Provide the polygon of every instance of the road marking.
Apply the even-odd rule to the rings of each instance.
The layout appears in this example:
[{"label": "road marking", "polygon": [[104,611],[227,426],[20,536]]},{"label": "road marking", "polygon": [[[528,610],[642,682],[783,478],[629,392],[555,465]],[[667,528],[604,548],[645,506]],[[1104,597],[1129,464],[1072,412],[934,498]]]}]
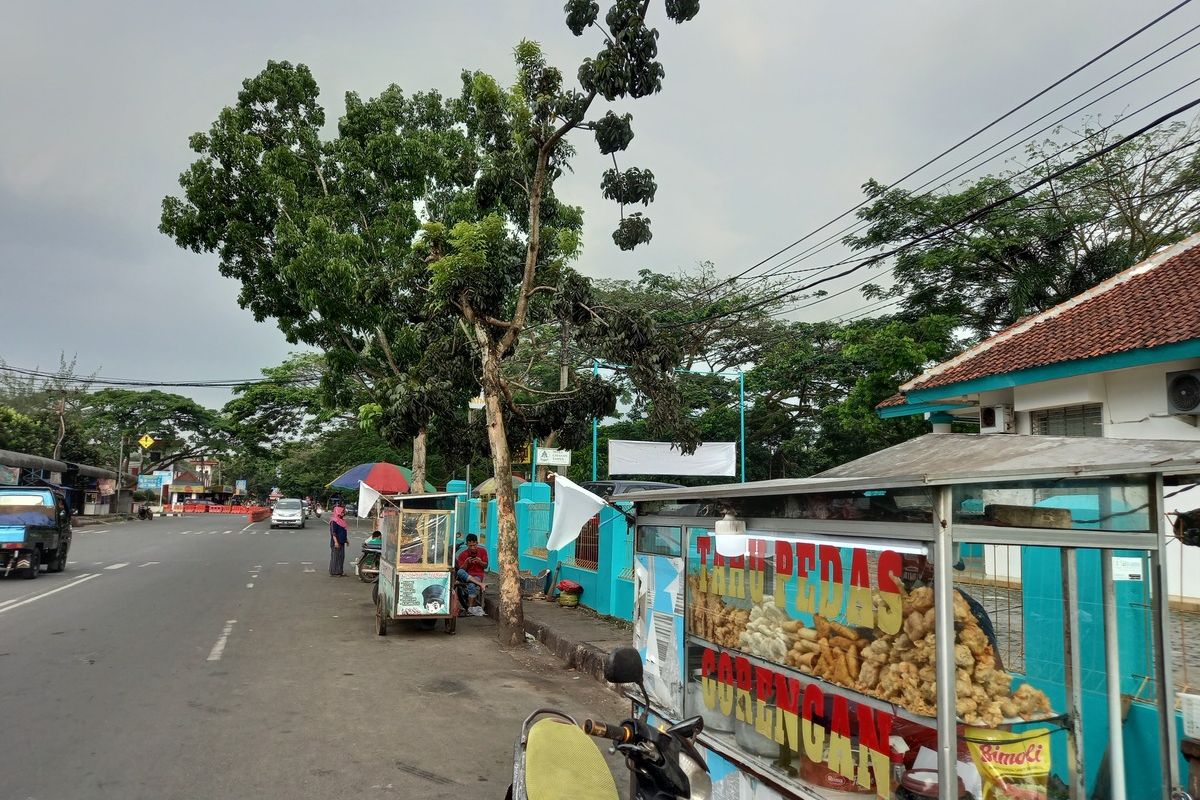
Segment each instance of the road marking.
[{"label": "road marking", "polygon": [[315,563],[311,561],[301,561],[303,562],[299,562],[303,565],[312,565]]},{"label": "road marking", "polygon": [[208,531],[207,530],[206,535],[213,535],[218,532],[214,531]]},{"label": "road marking", "polygon": [[93,566],[101,566],[106,562],[100,561],[98,562],[93,562]]},{"label": "road marking", "polygon": [[105,530],[93,531],[91,532],[97,534],[101,534],[110,532],[109,530],[105,529]]},{"label": "road marking", "polygon": [[252,582],[246,584],[246,588],[249,589],[253,588],[255,584]]},{"label": "road marking", "polygon": [[276,565],[288,565],[289,562],[276,562]]},{"label": "road marking", "polygon": [[150,561],[139,565],[139,568],[144,567],[161,564],[157,561]]},{"label": "road marking", "polygon": [[54,589],[22,600],[18,602],[13,602],[6,606],[0,608],[0,614],[1,614],[40,599],[79,585],[92,579],[100,577],[99,573],[94,574],[86,574],[74,581]]},{"label": "road marking", "polygon": [[229,534],[233,532],[232,530],[226,530],[221,533],[225,534]]},{"label": "road marking", "polygon": [[247,530],[257,523],[252,522],[245,527],[239,532],[243,532]]},{"label": "road marking", "polygon": [[304,573],[314,573],[317,571],[314,569],[306,569],[305,568]]},{"label": "road marking", "polygon": [[206,661],[220,661],[229,636],[237,620],[227,620],[221,634],[214,645]]},{"label": "road marking", "polygon": [[129,562],[119,562],[105,567],[106,570],[113,570],[120,569],[129,565]]},{"label": "road marking", "polygon": [[180,532],[182,536],[183,535],[187,535],[192,533],[192,531],[191,530],[187,530]]}]

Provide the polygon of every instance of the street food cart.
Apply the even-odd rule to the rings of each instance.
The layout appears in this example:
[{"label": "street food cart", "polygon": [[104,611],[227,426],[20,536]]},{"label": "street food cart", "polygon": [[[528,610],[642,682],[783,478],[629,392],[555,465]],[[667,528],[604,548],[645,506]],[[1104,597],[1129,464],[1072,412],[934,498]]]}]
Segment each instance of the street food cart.
[{"label": "street food cart", "polygon": [[1163,511],[1163,496],[1195,484],[1200,470],[1200,443],[1001,435],[929,434],[811,478],[639,492],[625,497],[636,502],[634,639],[644,658],[652,713],[669,721],[703,716],[702,744],[718,798],[887,798],[1167,798],[1181,780],[1163,559],[1168,527]]},{"label": "street food cart", "polygon": [[457,605],[453,596],[454,520],[454,502],[459,495],[452,493],[382,496],[377,505],[375,523],[382,536],[378,583],[374,592],[376,611],[376,633],[385,636],[390,620],[421,620],[431,630],[442,619],[448,633],[455,633]]}]

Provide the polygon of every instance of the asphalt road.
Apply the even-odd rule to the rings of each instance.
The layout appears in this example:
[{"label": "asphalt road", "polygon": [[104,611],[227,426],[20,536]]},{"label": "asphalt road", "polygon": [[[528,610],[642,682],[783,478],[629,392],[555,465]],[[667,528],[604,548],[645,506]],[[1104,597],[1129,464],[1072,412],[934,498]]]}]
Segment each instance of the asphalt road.
[{"label": "asphalt road", "polygon": [[[31,800],[170,798],[502,798],[510,780],[513,743],[525,714],[546,705],[577,715],[617,721],[627,709],[613,694],[537,650],[502,651],[496,645],[491,619],[461,618],[456,636],[393,624],[389,636],[376,637],[370,588],[353,577],[330,578],[324,521],[302,530],[270,530],[266,522],[247,527],[244,516],[196,515],[77,530],[66,573],[0,580],[0,799]],[[354,532],[348,556],[356,553],[363,534]]]}]

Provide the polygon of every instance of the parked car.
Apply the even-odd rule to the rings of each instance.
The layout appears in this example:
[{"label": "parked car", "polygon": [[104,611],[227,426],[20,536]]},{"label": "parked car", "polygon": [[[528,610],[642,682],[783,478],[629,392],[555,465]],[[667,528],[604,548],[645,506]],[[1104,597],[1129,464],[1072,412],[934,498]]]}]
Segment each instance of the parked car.
[{"label": "parked car", "polygon": [[271,514],[271,528],[284,527],[294,527],[303,529],[305,525],[305,517],[302,500],[295,498],[285,498],[277,501]]},{"label": "parked car", "polygon": [[5,486],[0,488],[0,575],[7,575],[19,569],[26,578],[36,578],[44,564],[49,572],[62,572],[65,568],[72,539],[70,511],[62,492],[48,488]]}]

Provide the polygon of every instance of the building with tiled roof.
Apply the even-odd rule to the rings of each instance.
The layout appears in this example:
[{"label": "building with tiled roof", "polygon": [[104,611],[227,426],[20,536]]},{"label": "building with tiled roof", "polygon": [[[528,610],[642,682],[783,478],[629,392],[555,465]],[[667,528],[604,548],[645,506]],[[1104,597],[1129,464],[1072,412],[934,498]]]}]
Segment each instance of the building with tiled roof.
[{"label": "building with tiled roof", "polygon": [[949,360],[935,366],[900,387],[900,393],[880,403],[877,411],[884,418],[928,413],[935,423],[981,420],[984,431],[1027,433],[1070,433],[1127,438],[1200,438],[1196,414],[1181,413],[1168,404],[1168,375],[1200,369],[1200,233],[1162,251],[1060,305],[1020,321]]},{"label": "building with tiled roof", "polygon": [[[877,413],[884,418],[923,414],[931,420],[935,432],[949,432],[954,422],[977,426],[982,435],[1089,436],[1121,439],[1200,440],[1200,238],[1198,234],[1164,250],[1067,301],[1014,324],[956,356],[923,372],[877,406]],[[1170,595],[1194,603],[1200,602],[1200,548],[1182,547],[1168,550]],[[1168,525],[1173,513],[1200,507],[1200,487],[1171,496],[1166,509]],[[989,579],[1013,580],[1012,570],[989,562],[985,571]]]}]

